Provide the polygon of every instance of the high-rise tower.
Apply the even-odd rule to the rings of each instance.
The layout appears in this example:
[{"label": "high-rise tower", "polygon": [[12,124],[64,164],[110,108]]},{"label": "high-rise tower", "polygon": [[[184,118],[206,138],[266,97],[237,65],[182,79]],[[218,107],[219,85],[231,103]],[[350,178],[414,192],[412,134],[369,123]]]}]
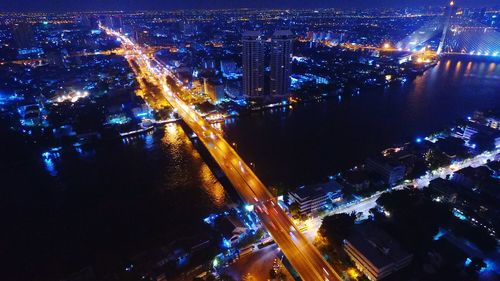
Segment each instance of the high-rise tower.
[{"label": "high-rise tower", "polygon": [[289,94],[290,86],[291,65],[292,55],[292,49],[293,35],[290,30],[278,30],[274,32],[272,39],[271,60],[270,64],[271,68],[270,87],[271,91],[271,95],[278,96],[283,96]]},{"label": "high-rise tower", "polygon": [[247,97],[259,97],[263,95],[264,91],[264,47],[262,42],[261,33],[258,31],[246,31],[243,35],[242,39],[243,49],[243,53],[242,57],[243,63],[243,85],[244,95]]}]

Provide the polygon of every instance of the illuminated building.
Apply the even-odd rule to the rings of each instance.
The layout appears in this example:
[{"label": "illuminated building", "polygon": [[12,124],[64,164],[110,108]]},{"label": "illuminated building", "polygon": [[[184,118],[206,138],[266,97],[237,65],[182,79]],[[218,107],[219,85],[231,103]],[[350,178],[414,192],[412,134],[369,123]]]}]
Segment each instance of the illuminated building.
[{"label": "illuminated building", "polygon": [[475,144],[470,143],[477,134],[482,141],[482,142],[486,143],[490,143],[496,147],[500,147],[500,131],[491,126],[492,124],[486,127],[487,123],[485,125],[469,122],[465,128],[462,135],[462,139],[468,143],[475,149]]},{"label": "illuminated building", "polygon": [[245,226],[237,216],[232,215],[221,217],[216,219],[215,224],[216,229],[221,233],[222,237],[223,246],[227,248],[235,246],[245,234],[247,230]]},{"label": "illuminated building", "polygon": [[204,93],[211,99],[212,103],[217,103],[222,99],[225,97],[224,90],[224,86],[222,82],[220,81],[221,80],[204,78]]},{"label": "illuminated building", "polygon": [[30,48],[19,48],[18,51],[18,57],[20,58],[39,57],[44,54],[44,52],[42,48],[37,47],[34,47]]},{"label": "illuminated building", "polygon": [[317,84],[327,84],[330,82],[327,78],[311,74],[307,73],[303,75],[298,74],[294,74],[290,76],[291,83],[291,87],[296,89],[301,87],[304,83],[311,82],[313,82]]},{"label": "illuminated building", "polygon": [[243,54],[242,58],[243,62],[243,83],[244,95],[248,97],[258,97],[263,95],[264,91],[264,47],[262,42],[261,33],[258,31],[248,31],[243,34],[242,42],[243,44]]},{"label": "illuminated building", "polygon": [[271,95],[282,96],[289,94],[290,88],[290,82],[291,68],[293,35],[290,30],[279,30],[274,32],[272,39],[271,62],[270,64],[271,68]]},{"label": "illuminated building", "polygon": [[299,187],[296,191],[289,192],[288,197],[288,204],[290,205],[294,203],[297,203],[299,207],[299,211],[301,215],[307,215],[319,211],[324,208],[327,203],[332,201],[339,200],[342,196],[341,188],[340,184],[335,181],[329,181],[329,182],[321,184],[303,186]]},{"label": "illuminated building", "polygon": [[488,117],[490,118],[486,118],[486,125],[494,129],[500,130],[500,119],[493,117]]}]

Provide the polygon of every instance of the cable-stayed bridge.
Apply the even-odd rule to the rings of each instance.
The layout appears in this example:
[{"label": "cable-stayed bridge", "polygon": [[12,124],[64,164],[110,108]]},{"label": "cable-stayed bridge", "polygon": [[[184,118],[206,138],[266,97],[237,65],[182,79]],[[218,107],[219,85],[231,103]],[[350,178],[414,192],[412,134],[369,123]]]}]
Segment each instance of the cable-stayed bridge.
[{"label": "cable-stayed bridge", "polygon": [[499,28],[492,25],[485,24],[478,19],[464,14],[464,11],[456,7],[455,2],[451,1],[441,16],[432,19],[422,26],[398,42],[396,45],[397,50],[416,52],[431,49],[435,51],[438,55],[457,54],[476,56],[481,56],[500,57],[500,32]]}]

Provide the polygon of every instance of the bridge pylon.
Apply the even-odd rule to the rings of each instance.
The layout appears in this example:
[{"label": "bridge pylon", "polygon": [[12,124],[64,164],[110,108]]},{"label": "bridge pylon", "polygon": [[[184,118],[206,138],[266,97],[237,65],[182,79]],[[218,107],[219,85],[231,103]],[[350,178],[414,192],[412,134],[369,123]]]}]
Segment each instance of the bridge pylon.
[{"label": "bridge pylon", "polygon": [[452,14],[453,8],[455,4],[456,3],[452,0],[449,4],[446,12],[445,13],[445,20],[443,30],[439,43],[437,51],[437,55],[439,55],[442,53],[444,46],[445,41],[449,26]]}]

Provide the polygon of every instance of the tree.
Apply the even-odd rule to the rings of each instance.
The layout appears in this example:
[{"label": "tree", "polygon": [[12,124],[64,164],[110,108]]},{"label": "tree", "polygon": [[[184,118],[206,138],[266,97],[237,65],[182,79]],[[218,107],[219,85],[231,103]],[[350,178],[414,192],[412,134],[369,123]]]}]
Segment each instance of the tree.
[{"label": "tree", "polygon": [[396,213],[414,204],[414,203],[417,198],[418,192],[414,190],[408,189],[404,189],[402,190],[398,190],[390,192],[383,193],[376,201],[378,205],[383,207],[383,208],[391,213]]},{"label": "tree", "polygon": [[424,175],[425,175],[426,172],[428,168],[423,160],[420,159],[416,161],[415,162],[407,171],[407,173],[406,177],[410,179],[413,179],[418,178]]},{"label": "tree", "polygon": [[495,149],[495,143],[494,138],[487,135],[488,134],[480,133],[475,133],[471,138],[470,143],[475,144],[477,149],[480,151],[490,151]]},{"label": "tree", "polygon": [[296,202],[294,202],[288,206],[289,210],[293,217],[301,216],[300,215],[300,207],[298,203]]},{"label": "tree", "polygon": [[[386,230],[391,234],[408,249],[414,252],[423,251],[428,247],[440,226],[446,225],[452,219],[451,211],[447,205],[435,202],[428,198],[422,190],[404,189],[385,193],[380,196],[376,203],[389,213],[391,217],[385,218],[385,222]],[[376,220],[380,220],[384,221],[384,216],[376,217]]]},{"label": "tree", "polygon": [[429,167],[430,168],[434,170],[435,169],[442,167],[447,166],[451,164],[451,160],[442,152],[438,150],[431,149],[425,154],[425,158]]},{"label": "tree", "polygon": [[480,249],[487,252],[496,250],[497,245],[497,241],[495,237],[491,236],[485,228],[477,226],[472,225],[468,222],[456,219],[452,223],[451,228],[456,234],[465,238],[476,245]]},{"label": "tree", "polygon": [[349,214],[342,213],[340,214],[336,214],[323,218],[323,220],[319,232],[323,237],[327,238],[330,244],[337,246],[341,246],[344,239],[351,233],[352,227],[356,218],[355,213]]}]

